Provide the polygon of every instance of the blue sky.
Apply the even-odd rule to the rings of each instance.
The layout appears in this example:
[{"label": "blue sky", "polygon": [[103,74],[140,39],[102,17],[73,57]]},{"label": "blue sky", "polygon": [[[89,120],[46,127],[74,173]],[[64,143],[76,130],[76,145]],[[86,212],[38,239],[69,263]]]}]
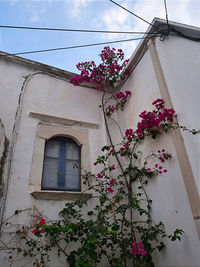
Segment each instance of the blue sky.
[{"label": "blue sky", "polygon": [[[26,26],[39,27],[64,28],[100,30],[129,31],[146,31],[149,25],[139,20],[132,15],[107,0],[17,0],[0,0],[0,25]],[[141,37],[138,35],[90,33],[52,32],[22,30],[0,29],[0,50],[11,53],[52,48],[94,43],[134,38]],[[94,60],[98,61],[97,56],[104,46],[97,46],[93,47],[65,50],[22,56],[24,57],[73,72],[77,72],[75,65],[79,62]],[[175,21],[200,27],[200,0],[167,0],[168,12],[169,19]],[[164,0],[115,0],[117,2],[150,22],[156,17],[165,18]],[[120,44],[113,44],[112,47],[123,49],[127,58],[131,56],[138,42],[133,41]]]}]

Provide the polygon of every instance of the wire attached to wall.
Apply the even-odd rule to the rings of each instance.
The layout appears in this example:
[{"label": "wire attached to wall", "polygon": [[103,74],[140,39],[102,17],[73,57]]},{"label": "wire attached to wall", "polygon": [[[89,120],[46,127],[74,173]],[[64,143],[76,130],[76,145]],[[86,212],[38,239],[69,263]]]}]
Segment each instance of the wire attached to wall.
[{"label": "wire attached to wall", "polygon": [[168,18],[167,5],[166,0],[164,0],[165,11],[167,24],[168,28],[168,34],[169,32],[169,23]]},{"label": "wire attached to wall", "polygon": [[54,28],[42,27],[38,27],[20,26],[4,25],[0,25],[0,28],[10,29],[25,30],[31,30],[48,31],[53,31],[70,32],[74,32],[91,33],[100,33],[117,34],[146,34],[145,32],[141,31],[130,31],[126,32],[122,31],[118,31],[102,30],[97,30],[81,29],[77,29],[59,28]]},{"label": "wire attached to wall", "polygon": [[103,45],[109,44],[116,43],[126,42],[139,40],[146,39],[151,39],[149,38],[160,36],[157,34],[150,34],[152,35],[148,36],[136,38],[121,40],[107,42],[103,42],[99,43],[88,44],[73,46],[66,47],[54,48],[38,50],[29,51],[13,53],[8,55],[0,55],[0,57],[13,56],[29,54],[39,53],[46,52],[56,51],[63,50],[73,49],[78,48],[89,47]]}]

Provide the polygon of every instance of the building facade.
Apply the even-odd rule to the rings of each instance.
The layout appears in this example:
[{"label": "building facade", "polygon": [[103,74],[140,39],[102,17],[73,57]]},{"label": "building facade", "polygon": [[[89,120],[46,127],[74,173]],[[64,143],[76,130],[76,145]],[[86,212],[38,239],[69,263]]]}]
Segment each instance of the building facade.
[{"label": "building facade", "polygon": [[[69,157],[64,160],[81,165],[81,172],[88,171],[96,174],[98,170],[93,164],[97,157],[102,146],[109,143],[106,131],[103,115],[99,107],[103,93],[97,90],[89,83],[75,87],[68,81],[74,74],[22,58],[2,53],[0,55],[1,94],[0,103],[0,116],[2,123],[0,127],[0,153],[1,205],[1,223],[20,209],[37,208],[41,213],[54,220],[67,201],[89,198],[92,192],[86,190],[81,181],[72,185],[70,177],[78,177],[77,171],[71,167],[69,177],[63,179],[66,166],[60,160],[63,149],[69,150]],[[141,42],[132,56],[128,68],[131,74],[123,83],[118,85],[116,91],[130,90],[132,95],[124,111],[118,115],[118,121],[122,129],[136,128],[139,114],[144,110],[151,110],[153,100],[157,98],[164,98],[167,107],[172,107],[176,110],[180,124],[192,129],[200,129],[199,111],[200,57],[200,50],[199,43],[191,39],[199,35],[200,29],[175,23],[169,23],[177,31],[163,38],[146,39]],[[155,141],[148,141],[143,151],[153,151],[162,146],[173,154],[172,160],[168,164],[168,172],[166,176],[159,175],[156,179],[151,180],[148,192],[153,200],[153,216],[155,221],[163,220],[167,234],[171,232],[178,227],[185,231],[181,241],[172,242],[166,241],[167,248],[160,254],[155,254],[154,259],[156,266],[184,266],[198,267],[200,260],[200,202],[199,198],[200,186],[199,176],[200,136],[192,136],[188,133],[177,130],[162,137]],[[0,266],[10,266],[6,256],[2,251],[0,259]],[[16,223],[28,223],[27,216],[15,217]],[[164,21],[155,18],[152,24],[158,27],[163,27]],[[66,266],[66,262],[59,261],[55,258],[51,266]],[[53,184],[55,170],[60,173],[57,184]],[[114,127],[111,132],[117,142],[119,138]],[[44,164],[51,172],[44,174]],[[181,32],[189,37],[185,38],[176,33]],[[151,26],[147,32],[152,33],[155,29]],[[12,266],[21,266],[19,262]]]}]

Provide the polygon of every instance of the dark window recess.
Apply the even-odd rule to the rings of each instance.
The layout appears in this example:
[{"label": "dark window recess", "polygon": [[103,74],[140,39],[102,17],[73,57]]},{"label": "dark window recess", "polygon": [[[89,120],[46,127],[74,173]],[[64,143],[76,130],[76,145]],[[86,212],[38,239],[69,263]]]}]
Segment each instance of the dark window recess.
[{"label": "dark window recess", "polygon": [[43,167],[42,190],[53,190],[72,191],[81,192],[80,171],[80,146],[75,142],[71,139],[63,137],[56,137],[47,141],[45,147],[44,163]]}]

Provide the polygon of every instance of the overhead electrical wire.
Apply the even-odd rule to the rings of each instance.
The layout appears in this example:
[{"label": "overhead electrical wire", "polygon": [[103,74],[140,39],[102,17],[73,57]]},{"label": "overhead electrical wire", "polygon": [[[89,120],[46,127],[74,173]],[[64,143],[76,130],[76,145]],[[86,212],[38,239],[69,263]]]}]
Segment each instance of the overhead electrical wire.
[{"label": "overhead electrical wire", "polygon": [[167,24],[169,25],[168,18],[167,5],[166,0],[164,0],[165,9],[166,17]]},{"label": "overhead electrical wire", "polygon": [[31,30],[54,31],[72,32],[78,32],[95,33],[106,33],[111,34],[109,33],[118,34],[146,34],[145,32],[139,31],[130,31],[126,32],[122,31],[116,31],[102,30],[98,30],[80,29],[76,29],[58,28],[54,28],[42,27],[38,27],[20,26],[4,25],[0,25],[0,28],[14,29],[25,30]]},{"label": "overhead electrical wire", "polygon": [[164,0],[165,11],[167,24],[168,30],[168,35],[169,33],[169,23],[168,18],[167,5],[166,0]]},{"label": "overhead electrical wire", "polygon": [[112,0],[108,0],[111,2],[123,9],[136,17],[141,20],[155,28],[160,31],[160,29],[154,25],[150,23],[138,15],[129,10],[123,6]]},{"label": "overhead electrical wire", "polygon": [[107,0],[113,3],[123,9],[136,17],[141,20],[148,24],[157,30],[157,31],[153,33],[161,34],[161,39],[160,39],[162,42],[169,33],[173,33],[177,35],[178,36],[194,41],[200,42],[200,36],[194,35],[193,34],[189,35],[178,30],[177,29],[177,28],[171,26],[169,23],[168,19],[167,6],[166,0],[164,0],[166,16],[167,26],[168,27],[167,32],[163,29],[159,29],[161,28],[154,25],[155,24],[150,23],[141,17],[134,13],[129,10],[116,2],[112,0]]},{"label": "overhead electrical wire", "polygon": [[151,37],[155,37],[160,36],[157,34],[151,34],[151,36],[148,36],[136,38],[121,40],[119,40],[107,42],[96,43],[90,44],[79,45],[73,46],[63,47],[55,48],[45,49],[29,51],[13,53],[6,55],[0,55],[0,57],[8,56],[13,55],[13,56],[29,54],[40,53],[44,52],[48,52],[62,50],[66,50],[70,49],[79,48],[95,46],[104,45],[108,44],[117,43],[133,41],[145,39],[150,39]]},{"label": "overhead electrical wire", "polygon": [[112,0],[108,0],[128,12],[136,17],[141,20],[155,28],[156,30],[158,30],[153,33],[147,32],[132,31],[126,32],[120,31],[98,30],[73,29],[62,28],[58,28],[36,27],[20,26],[4,25],[0,25],[0,28],[16,29],[29,30],[38,30],[53,31],[74,32],[78,32],[99,33],[115,33],[120,34],[118,33],[127,34],[143,34],[146,36],[137,38],[121,40],[106,42],[97,43],[80,45],[65,47],[54,48],[37,50],[21,52],[13,53],[12,54],[0,55],[0,57],[16,55],[21,55],[38,53],[55,51],[64,50],[87,47],[103,45],[116,43],[132,41],[144,39],[149,39],[153,37],[157,37],[159,36],[163,41],[167,35],[171,32],[172,32],[182,37],[184,37],[188,39],[196,41],[200,41],[200,38],[189,36],[186,35],[175,29],[169,25],[168,17],[167,6],[166,0],[164,0],[165,9],[167,25],[168,27],[168,32],[162,30],[158,27],[153,24],[150,23],[141,17],[127,9],[119,4]]}]

